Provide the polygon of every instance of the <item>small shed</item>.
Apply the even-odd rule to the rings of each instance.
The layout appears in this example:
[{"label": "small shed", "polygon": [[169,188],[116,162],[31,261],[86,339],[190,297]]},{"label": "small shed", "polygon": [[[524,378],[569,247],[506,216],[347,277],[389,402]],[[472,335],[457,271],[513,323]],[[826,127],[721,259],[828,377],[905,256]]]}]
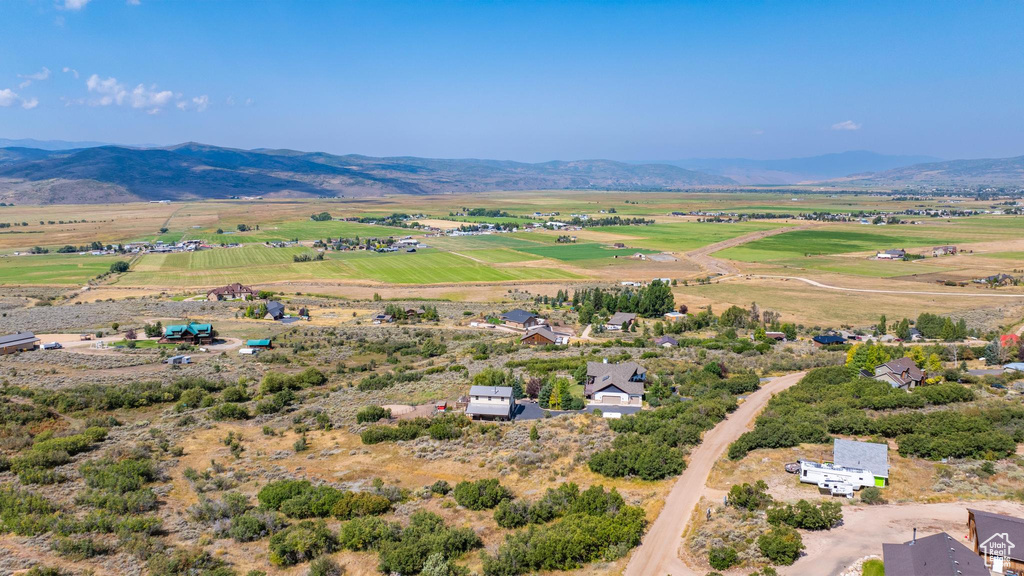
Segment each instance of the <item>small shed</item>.
[{"label": "small shed", "polygon": [[835,438],[834,443],[833,461],[837,466],[866,470],[873,474],[876,486],[883,487],[888,485],[889,467],[887,451],[888,451],[888,444],[865,442]]},{"label": "small shed", "polygon": [[272,348],[272,341],[269,339],[258,339],[254,340],[247,340],[246,345],[248,348],[267,349]]}]

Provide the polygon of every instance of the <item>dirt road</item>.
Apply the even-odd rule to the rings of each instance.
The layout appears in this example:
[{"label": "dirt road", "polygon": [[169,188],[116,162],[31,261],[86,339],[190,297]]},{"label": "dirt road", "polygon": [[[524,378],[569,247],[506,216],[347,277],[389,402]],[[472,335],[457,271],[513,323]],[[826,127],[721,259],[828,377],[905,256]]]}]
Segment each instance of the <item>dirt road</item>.
[{"label": "dirt road", "polygon": [[853,292],[891,294],[919,295],[994,298],[1024,298],[1024,294],[1000,294],[975,292],[929,291],[896,290],[849,288],[830,285],[806,278],[790,276],[764,275],[748,275],[744,277],[759,279],[776,279],[800,281],[815,287],[832,290]]},{"label": "dirt road", "polygon": [[802,532],[806,553],[793,566],[779,569],[779,573],[789,576],[834,576],[858,559],[868,555],[881,555],[881,543],[898,543],[910,541],[916,526],[919,538],[944,531],[966,545],[967,507],[1020,517],[1024,515],[1024,504],[1001,501],[978,501],[945,503],[872,506],[844,506],[842,526],[829,531]]},{"label": "dirt road", "polygon": [[729,262],[710,256],[715,252],[748,243],[763,238],[797,230],[806,229],[810,225],[800,225],[755,232],[705,246],[689,252],[685,253],[686,257],[706,271],[710,275],[725,275],[736,274],[740,271]]},{"label": "dirt road", "polygon": [[635,550],[626,568],[625,576],[697,576],[704,573],[689,568],[679,557],[678,549],[682,543],[681,537],[700,498],[705,491],[708,477],[715,462],[722,458],[730,443],[752,427],[753,421],[773,395],[795,385],[806,373],[798,372],[774,379],[752,394],[726,419],[704,435],[702,443],[691,453],[686,468],[667,497],[665,506],[644,538],[640,547]]}]

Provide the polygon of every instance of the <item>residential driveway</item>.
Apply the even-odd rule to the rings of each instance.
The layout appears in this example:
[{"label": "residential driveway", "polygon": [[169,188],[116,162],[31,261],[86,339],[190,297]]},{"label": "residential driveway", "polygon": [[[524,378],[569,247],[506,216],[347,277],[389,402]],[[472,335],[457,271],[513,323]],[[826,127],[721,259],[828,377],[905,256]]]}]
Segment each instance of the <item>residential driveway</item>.
[{"label": "residential driveway", "polygon": [[968,374],[975,376],[998,375],[1003,374],[1003,370],[1000,368],[996,369],[974,369],[968,370]]},{"label": "residential driveway", "polygon": [[547,410],[540,408],[536,402],[521,402],[517,404],[515,420],[535,420],[545,418],[545,413],[548,412],[553,416],[568,414],[593,413],[595,409],[599,409],[604,413],[620,413],[624,415],[634,414],[640,411],[641,407],[631,406],[601,405],[588,405],[585,409],[577,411],[567,411]]}]

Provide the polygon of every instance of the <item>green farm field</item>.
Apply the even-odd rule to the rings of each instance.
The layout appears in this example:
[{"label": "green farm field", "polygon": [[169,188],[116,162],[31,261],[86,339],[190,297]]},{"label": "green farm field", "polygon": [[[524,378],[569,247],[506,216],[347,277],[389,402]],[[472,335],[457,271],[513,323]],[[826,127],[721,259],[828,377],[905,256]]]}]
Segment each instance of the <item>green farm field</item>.
[{"label": "green farm field", "polygon": [[112,256],[100,256],[69,254],[47,254],[0,257],[0,285],[42,285],[79,286],[100,275],[109,271],[111,264],[120,258]]}]

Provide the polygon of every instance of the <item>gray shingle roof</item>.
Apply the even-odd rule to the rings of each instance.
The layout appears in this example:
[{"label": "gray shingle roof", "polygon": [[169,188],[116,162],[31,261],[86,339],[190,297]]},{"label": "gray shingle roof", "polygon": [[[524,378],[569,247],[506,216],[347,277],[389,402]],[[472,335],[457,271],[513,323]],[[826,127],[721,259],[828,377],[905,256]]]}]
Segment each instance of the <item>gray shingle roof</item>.
[{"label": "gray shingle roof", "polygon": [[279,302],[275,301],[268,301],[266,305],[267,309],[267,313],[274,317],[279,317],[284,315],[285,308],[283,304]]},{"label": "gray shingle roof", "polygon": [[884,567],[886,576],[989,576],[990,572],[985,568],[983,559],[947,533],[943,532],[902,544],[883,544]]},{"label": "gray shingle roof", "polygon": [[864,469],[869,471],[876,476],[888,478],[889,466],[887,454],[888,446],[884,444],[855,441],[836,438],[834,442],[834,449],[833,460],[835,464],[846,467]]},{"label": "gray shingle roof", "polygon": [[511,411],[511,404],[487,404],[470,402],[466,409],[466,415],[492,416],[509,416]]},{"label": "gray shingle roof", "polygon": [[514,309],[501,315],[501,319],[503,320],[520,324],[524,324],[531,319],[536,317],[536,315],[521,309]]},{"label": "gray shingle roof", "polygon": [[627,362],[616,364],[609,364],[601,362],[587,362],[587,378],[593,378],[593,383],[585,385],[585,395],[590,396],[610,386],[614,386],[631,395],[642,395],[644,391],[644,382],[636,382],[631,379],[636,375],[644,375],[647,369],[635,362]]}]

